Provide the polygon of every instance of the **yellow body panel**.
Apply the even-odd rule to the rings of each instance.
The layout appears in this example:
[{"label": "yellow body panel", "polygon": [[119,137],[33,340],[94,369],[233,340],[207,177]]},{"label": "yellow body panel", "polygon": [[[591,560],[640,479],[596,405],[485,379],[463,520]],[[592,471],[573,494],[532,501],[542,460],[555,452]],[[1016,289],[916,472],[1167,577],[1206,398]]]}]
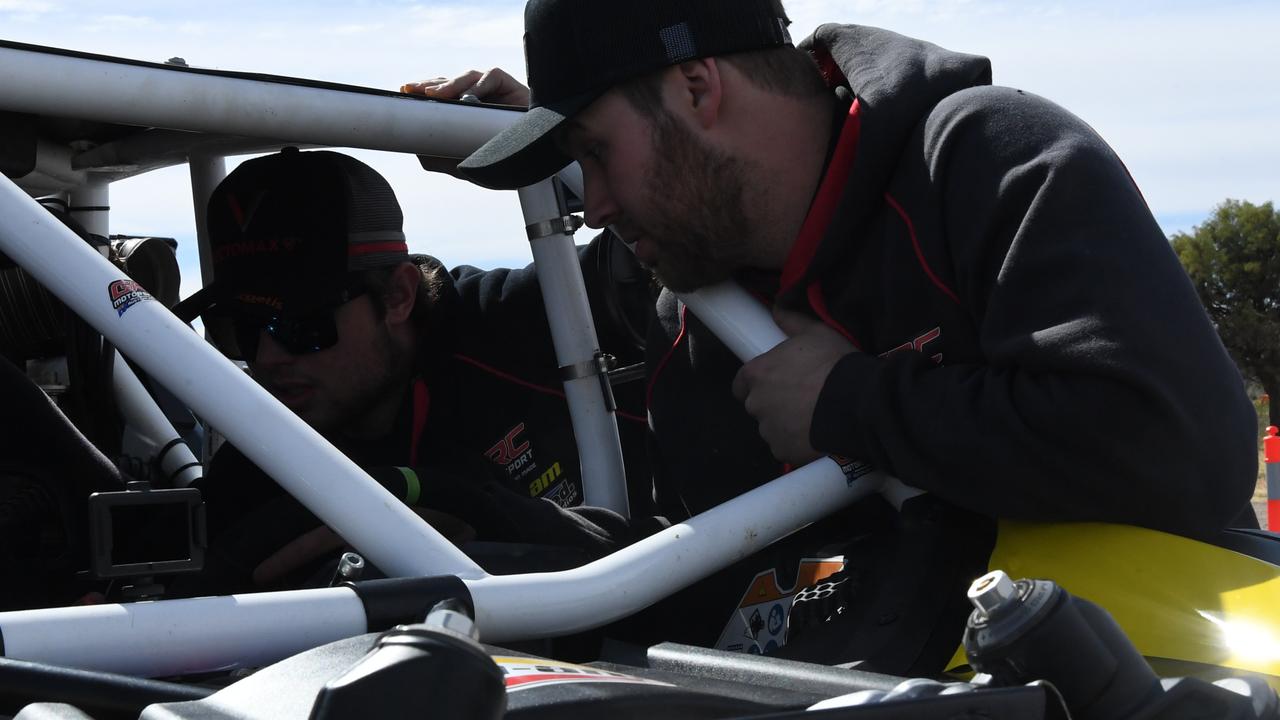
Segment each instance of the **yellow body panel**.
[{"label": "yellow body panel", "polygon": [[[1073,595],[1095,602],[1109,612],[1144,656],[1244,670],[1268,675],[1280,681],[1280,567],[1249,556],[1185,538],[1131,526],[1089,523],[1067,524],[1036,524],[1001,521],[989,569],[1002,569],[1012,578],[1052,579]],[[953,661],[953,667],[966,664],[962,647]]]}]

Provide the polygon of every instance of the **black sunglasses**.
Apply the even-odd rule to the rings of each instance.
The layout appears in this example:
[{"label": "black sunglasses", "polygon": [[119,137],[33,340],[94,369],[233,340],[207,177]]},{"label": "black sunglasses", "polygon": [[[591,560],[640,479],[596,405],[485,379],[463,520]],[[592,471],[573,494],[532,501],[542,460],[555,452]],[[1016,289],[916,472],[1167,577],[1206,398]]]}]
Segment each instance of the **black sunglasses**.
[{"label": "black sunglasses", "polygon": [[236,345],[235,352],[227,353],[235,359],[253,362],[258,354],[260,334],[265,332],[286,351],[295,356],[318,352],[334,346],[339,340],[334,315],[338,308],[368,292],[367,287],[350,288],[332,305],[297,316],[282,315],[269,317],[256,317],[240,313],[233,314],[230,319]]}]

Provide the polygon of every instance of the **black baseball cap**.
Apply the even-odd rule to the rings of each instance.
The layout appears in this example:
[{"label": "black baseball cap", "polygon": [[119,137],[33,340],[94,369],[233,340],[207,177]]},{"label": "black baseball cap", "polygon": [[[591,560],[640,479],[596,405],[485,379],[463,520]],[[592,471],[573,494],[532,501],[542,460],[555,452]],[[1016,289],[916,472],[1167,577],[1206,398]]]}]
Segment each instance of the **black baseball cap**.
[{"label": "black baseball cap", "polygon": [[388,182],[371,167],[347,155],[330,151],[301,152],[289,147],[278,153],[248,160],[227,176],[211,194],[206,221],[213,267],[213,282],[175,307],[174,313],[186,321],[202,315],[239,313],[263,316],[299,316],[338,304],[350,287],[350,273],[409,260],[401,208]]},{"label": "black baseball cap", "polygon": [[531,94],[529,111],[521,120],[486,143],[457,167],[465,178],[488,188],[511,189],[533,184],[567,165],[571,160],[556,147],[552,132],[615,85],[684,61],[793,44],[780,0],[528,0],[525,11],[525,53]]}]

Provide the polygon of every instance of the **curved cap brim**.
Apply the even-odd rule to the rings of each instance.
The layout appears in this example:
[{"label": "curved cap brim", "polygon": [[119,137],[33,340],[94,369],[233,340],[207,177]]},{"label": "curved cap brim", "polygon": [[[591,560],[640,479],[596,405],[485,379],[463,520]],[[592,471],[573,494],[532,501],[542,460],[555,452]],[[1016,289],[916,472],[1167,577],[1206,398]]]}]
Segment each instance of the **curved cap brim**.
[{"label": "curved cap brim", "polygon": [[555,141],[555,132],[567,121],[597,98],[597,93],[581,95],[549,106],[533,107],[516,123],[494,137],[457,166],[459,174],[477,184],[490,189],[515,189],[533,184],[551,175],[570,163],[572,159],[561,151]]}]

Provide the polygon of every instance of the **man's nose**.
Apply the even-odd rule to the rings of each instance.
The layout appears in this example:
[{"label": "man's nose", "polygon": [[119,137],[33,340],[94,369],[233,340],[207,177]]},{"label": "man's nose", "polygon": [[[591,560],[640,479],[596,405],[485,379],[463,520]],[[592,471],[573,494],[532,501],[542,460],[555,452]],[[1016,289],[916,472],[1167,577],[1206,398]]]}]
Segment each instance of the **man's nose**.
[{"label": "man's nose", "polygon": [[588,226],[595,229],[600,229],[614,223],[621,212],[612,194],[607,188],[605,183],[599,178],[598,173],[589,173],[584,169],[584,209],[585,221]]}]

